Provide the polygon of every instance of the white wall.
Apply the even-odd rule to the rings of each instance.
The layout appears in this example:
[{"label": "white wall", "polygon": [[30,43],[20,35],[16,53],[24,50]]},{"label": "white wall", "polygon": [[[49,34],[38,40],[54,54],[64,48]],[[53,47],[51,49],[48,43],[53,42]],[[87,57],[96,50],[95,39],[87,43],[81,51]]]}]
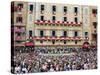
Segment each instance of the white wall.
[{"label": "white wall", "polygon": [[[26,10],[28,10],[27,14],[28,12],[27,17],[27,25],[26,29],[27,27],[26,31],[27,29],[26,35],[29,36],[29,30],[32,30],[32,36],[34,36],[34,26],[33,22],[34,24],[34,19],[35,15],[34,17],[35,13],[35,3],[33,2],[29,2],[28,5],[28,9]],[[30,9],[29,11],[31,3],[33,6],[33,11],[31,15],[30,13]],[[30,19],[31,19],[31,20],[30,21]]]},{"label": "white wall", "polygon": [[[53,16],[56,16],[56,20],[61,21],[62,21],[64,16],[66,16],[69,22],[74,22],[74,16],[75,18],[74,11],[74,7],[78,7],[78,11],[79,15],[77,15],[79,22],[83,21],[82,20],[82,15],[81,17],[82,11],[82,7],[78,5],[69,5],[65,4],[67,5],[63,4],[52,4],[48,3],[50,4],[47,3],[36,3],[36,20],[39,19],[40,21],[40,16],[43,15],[44,15],[46,21],[47,20],[52,20],[52,15],[53,17],[52,12],[52,6],[55,5],[56,7],[56,14]],[[44,10],[45,8],[44,13],[45,14],[41,14],[40,11],[40,6],[43,4],[44,6]],[[65,5],[67,8],[67,10],[68,14],[66,15],[64,15],[63,8]]]}]

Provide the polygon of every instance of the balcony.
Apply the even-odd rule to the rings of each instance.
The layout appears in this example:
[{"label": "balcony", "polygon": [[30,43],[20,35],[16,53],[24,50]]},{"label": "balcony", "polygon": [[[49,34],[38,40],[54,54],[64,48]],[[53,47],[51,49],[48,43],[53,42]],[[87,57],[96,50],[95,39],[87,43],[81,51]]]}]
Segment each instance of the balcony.
[{"label": "balcony", "polygon": [[26,31],[25,28],[14,28],[14,32],[18,33],[19,32],[24,33]]},{"label": "balcony", "polygon": [[25,46],[22,42],[19,43],[15,42],[14,46],[17,46],[19,47],[22,46],[20,47]]},{"label": "balcony", "polygon": [[82,38],[80,37],[60,37],[54,36],[56,37],[46,36],[42,37],[36,36],[32,38],[34,39],[32,40],[70,40],[74,41],[75,40],[82,40]]},{"label": "balcony", "polygon": [[23,8],[22,7],[14,6],[13,5],[14,12],[22,12]]},{"label": "balcony", "polygon": [[42,21],[38,20],[34,22],[36,25],[58,25],[71,26],[81,26],[82,24],[82,22],[72,22],[60,21],[54,21],[46,20]]},{"label": "balcony", "polygon": [[17,41],[22,41],[26,39],[25,36],[16,36],[15,39]]}]

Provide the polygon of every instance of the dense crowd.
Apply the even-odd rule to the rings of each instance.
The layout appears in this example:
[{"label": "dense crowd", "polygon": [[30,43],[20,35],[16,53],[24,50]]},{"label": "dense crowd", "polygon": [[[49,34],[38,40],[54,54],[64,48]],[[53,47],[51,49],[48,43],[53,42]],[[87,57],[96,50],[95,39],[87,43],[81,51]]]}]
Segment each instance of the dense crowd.
[{"label": "dense crowd", "polygon": [[55,48],[51,47],[53,48],[49,47],[35,47],[37,48],[29,47],[16,47],[15,49],[18,53],[18,51],[22,53],[23,53],[27,52],[25,53],[34,51],[36,53],[51,53],[49,54],[54,53],[52,54],[57,53],[61,53],[59,54],[64,53],[68,52],[66,53],[71,52],[79,50],[82,50],[82,48],[73,48],[59,47],[53,47]]},{"label": "dense crowd", "polygon": [[[97,50],[96,48],[92,48],[88,51],[83,51],[82,48],[62,48],[64,49],[60,48],[52,48],[54,49],[48,48],[36,48],[31,52],[27,52],[29,53],[20,52],[20,51],[15,53],[14,58],[14,64],[12,68],[15,74],[16,73],[24,73],[39,72],[48,72],[61,71],[76,70],[81,70],[96,69],[97,67]],[[65,54],[69,54],[70,55],[65,55]],[[71,54],[72,53],[74,54]],[[46,55],[47,54],[49,55]]]}]

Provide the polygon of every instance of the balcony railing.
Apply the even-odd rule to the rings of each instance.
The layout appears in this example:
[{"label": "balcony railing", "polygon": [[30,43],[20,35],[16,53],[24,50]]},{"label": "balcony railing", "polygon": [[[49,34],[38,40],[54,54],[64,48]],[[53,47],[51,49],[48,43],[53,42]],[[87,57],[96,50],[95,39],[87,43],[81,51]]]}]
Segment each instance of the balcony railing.
[{"label": "balcony railing", "polygon": [[19,28],[14,28],[14,31],[17,32],[22,32],[22,33],[26,31],[25,28],[17,29]]},{"label": "balcony railing", "polygon": [[42,37],[36,36],[32,38],[35,40],[74,40],[72,41],[77,40],[82,40],[82,38],[80,37],[60,37],[54,36],[56,37],[46,36]]},{"label": "balcony railing", "polygon": [[16,36],[15,39],[17,41],[25,40],[26,39],[25,36]]},{"label": "balcony railing", "polygon": [[58,25],[72,26],[81,26],[82,24],[82,22],[72,22],[60,21],[53,21],[47,20],[49,21],[46,20],[42,21],[38,20],[34,22],[36,25],[48,25],[46,24],[51,25],[55,25],[53,24]]},{"label": "balcony railing", "polygon": [[21,12],[23,8],[15,6],[12,8],[14,8],[14,12]]}]

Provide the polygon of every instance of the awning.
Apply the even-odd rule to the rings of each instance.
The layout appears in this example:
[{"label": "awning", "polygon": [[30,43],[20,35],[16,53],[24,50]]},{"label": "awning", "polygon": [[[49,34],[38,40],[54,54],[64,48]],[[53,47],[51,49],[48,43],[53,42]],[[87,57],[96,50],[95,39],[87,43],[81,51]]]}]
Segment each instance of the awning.
[{"label": "awning", "polygon": [[34,46],[34,43],[32,42],[27,42],[26,41],[25,46]]},{"label": "awning", "polygon": [[90,45],[89,42],[84,42],[83,44],[83,48],[87,48],[91,46]]}]

